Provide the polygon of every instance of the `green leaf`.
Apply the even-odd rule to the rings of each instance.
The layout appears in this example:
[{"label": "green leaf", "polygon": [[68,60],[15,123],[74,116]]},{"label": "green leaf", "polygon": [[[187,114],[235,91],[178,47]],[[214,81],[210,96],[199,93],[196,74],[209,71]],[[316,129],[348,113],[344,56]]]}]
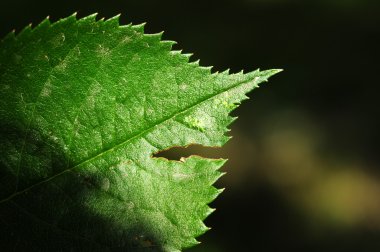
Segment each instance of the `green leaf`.
[{"label": "green leaf", "polygon": [[221,146],[228,140],[227,127],[234,119],[228,113],[246,98],[245,94],[279,70],[257,71],[246,74],[211,73],[210,68],[200,67],[197,62],[189,63],[189,56],[170,50],[174,42],[161,40],[161,34],[143,34],[143,25],[119,25],[118,17],[96,21],[95,14],[79,20],[74,15],[52,24],[47,19],[33,29],[29,26],[17,35],[11,33],[3,39],[0,45],[0,121],[1,125],[0,210],[0,243],[3,250],[32,251],[121,251],[130,250],[177,251],[197,244],[196,237],[208,230],[202,221],[213,211],[207,206],[221,191],[211,186],[222,174],[218,170],[226,160],[193,156],[177,161],[153,157],[154,153],[176,146],[185,146],[196,143],[206,146]]}]

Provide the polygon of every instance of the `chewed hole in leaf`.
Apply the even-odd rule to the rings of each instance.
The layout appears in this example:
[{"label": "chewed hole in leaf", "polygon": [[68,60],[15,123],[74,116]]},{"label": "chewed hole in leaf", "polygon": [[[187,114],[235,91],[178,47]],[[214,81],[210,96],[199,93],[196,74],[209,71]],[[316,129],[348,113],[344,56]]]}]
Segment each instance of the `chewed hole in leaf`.
[{"label": "chewed hole in leaf", "polygon": [[184,146],[175,146],[170,148],[153,154],[153,157],[162,157],[172,161],[179,161],[184,158],[194,155],[200,156],[206,158],[221,158],[222,156],[222,151],[220,147],[210,147],[197,144],[190,144],[192,145]]}]

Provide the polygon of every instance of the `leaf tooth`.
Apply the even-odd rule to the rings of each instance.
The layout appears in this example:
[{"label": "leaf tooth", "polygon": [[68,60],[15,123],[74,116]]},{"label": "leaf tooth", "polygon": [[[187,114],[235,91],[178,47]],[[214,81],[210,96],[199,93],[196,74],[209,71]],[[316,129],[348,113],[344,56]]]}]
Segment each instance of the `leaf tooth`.
[{"label": "leaf tooth", "polygon": [[201,243],[194,238],[192,238],[188,240],[188,242],[187,246],[185,245],[187,247],[192,247],[196,245],[198,245]]},{"label": "leaf tooth", "polygon": [[[197,232],[195,234],[196,238],[197,237],[203,234],[211,229],[212,228],[207,227],[202,220],[199,220],[198,229],[197,227]],[[198,240],[197,242],[199,243]]]},{"label": "leaf tooth", "polygon": [[[77,14],[75,11],[73,14],[65,18],[62,18],[57,21],[58,22],[54,22],[51,24],[51,28],[52,27],[68,23],[72,22],[71,23],[78,21],[77,20]],[[88,16],[89,17],[92,15]]]},{"label": "leaf tooth", "polygon": [[191,56],[193,56],[193,53],[183,53],[182,55],[187,58],[190,59]]},{"label": "leaf tooth", "polygon": [[8,33],[5,37],[1,39],[1,43],[2,43],[9,40],[14,40],[16,36],[15,33],[15,29],[12,30],[12,31]]},{"label": "leaf tooth", "polygon": [[119,25],[118,28],[119,30],[123,31],[130,32],[131,26],[132,28],[132,23],[128,23],[130,24],[123,25]]},{"label": "leaf tooth", "polygon": [[172,40],[162,40],[161,43],[174,45],[178,43],[177,42]]},{"label": "leaf tooth", "polygon": [[210,74],[213,67],[214,66],[200,66],[200,69],[204,71],[205,73]]},{"label": "leaf tooth", "polygon": [[32,23],[31,23],[25,27],[21,30],[17,36],[19,38],[21,38],[30,34],[32,30]]},{"label": "leaf tooth", "polygon": [[[220,174],[218,178],[218,179],[227,174],[227,172],[220,172]],[[224,190],[224,189],[223,188],[223,190]]]},{"label": "leaf tooth", "polygon": [[176,59],[185,62],[183,63],[188,63],[191,56],[190,54],[183,54],[182,51],[184,50],[172,50],[168,52],[171,56],[175,57]]},{"label": "leaf tooth", "polygon": [[119,25],[119,27],[124,28],[126,27],[131,28],[133,25],[131,22],[130,23],[122,25]]},{"label": "leaf tooth", "polygon": [[188,63],[190,59],[191,55],[192,54],[185,54],[181,52],[184,50],[173,50],[169,52],[171,55],[175,57],[179,60],[183,61],[184,63]]},{"label": "leaf tooth", "polygon": [[178,56],[176,55],[181,55],[182,54],[182,50],[172,50],[171,49],[170,54],[174,55]]},{"label": "leaf tooth", "polygon": [[44,27],[48,27],[51,26],[51,23],[48,15],[44,20],[39,23],[33,30],[34,32],[38,32],[37,31],[44,28]]},{"label": "leaf tooth", "polygon": [[[62,19],[66,20],[73,20],[77,21],[77,14],[79,13],[75,12],[73,13],[69,16],[65,18]],[[50,18],[49,15],[48,18]]]},{"label": "leaf tooth", "polygon": [[225,189],[226,188],[221,188],[216,190],[218,190],[218,195],[222,193]]},{"label": "leaf tooth", "polygon": [[204,226],[204,230],[203,228],[204,233],[212,229],[210,228],[212,227],[209,227],[205,225]]},{"label": "leaf tooth", "polygon": [[[228,133],[231,132],[231,129],[227,127],[224,128],[224,131],[223,131],[224,133]],[[230,138],[232,138],[232,136],[229,136]],[[227,135],[228,136],[228,135]]]},{"label": "leaf tooth", "polygon": [[244,82],[242,81],[247,81],[247,82],[251,80],[251,78],[247,78],[247,74],[246,76],[243,72],[243,70],[240,70],[240,71],[233,73],[232,74],[230,70],[228,73],[223,73],[228,76],[226,77],[230,77],[235,78],[240,80],[238,81]]},{"label": "leaf tooth", "polygon": [[169,40],[161,40],[160,43],[160,45],[164,50],[171,51],[172,48],[174,44],[178,43],[177,42]]},{"label": "leaf tooth", "polygon": [[224,188],[220,189],[218,189],[213,186],[212,186],[210,191],[209,194],[208,196],[207,194],[207,198],[205,203],[208,204],[215,200],[224,190]]},{"label": "leaf tooth", "polygon": [[106,23],[110,23],[116,26],[119,26],[120,20],[121,13],[120,15],[120,13],[112,17],[105,20]]},{"label": "leaf tooth", "polygon": [[225,145],[230,139],[230,137],[225,135],[222,135],[220,139],[216,144],[215,142],[215,146],[221,147]]},{"label": "leaf tooth", "polygon": [[143,22],[143,23],[135,25],[132,25],[131,27],[134,31],[142,33],[144,33],[144,28],[146,24],[146,22]]},{"label": "leaf tooth", "polygon": [[144,34],[144,36],[149,37],[159,37],[161,40],[162,34],[163,36],[164,31],[160,31],[162,32],[148,34]]},{"label": "leaf tooth", "polygon": [[94,23],[96,22],[96,18],[98,14],[99,13],[95,13],[90,15],[89,15],[78,20],[79,23],[87,23],[89,24]]},{"label": "leaf tooth", "polygon": [[263,82],[267,82],[269,78],[270,77],[282,71],[282,69],[274,69],[261,71],[258,69],[254,71],[246,74],[244,75],[246,79],[250,79],[256,82],[257,84],[257,85]]},{"label": "leaf tooth", "polygon": [[208,206],[207,206],[207,208],[206,208],[204,213],[203,214],[202,218],[204,219],[211,214],[217,209],[213,208],[212,208]]},{"label": "leaf tooth", "polygon": [[119,24],[119,15],[118,15],[108,19],[102,18],[97,22],[101,22],[102,28],[102,30],[108,33],[113,31],[119,29],[120,25]]},{"label": "leaf tooth", "polygon": [[227,68],[227,69],[221,72],[220,74],[225,75],[229,75],[230,71],[230,68]]},{"label": "leaf tooth", "polygon": [[[211,184],[209,185],[211,186],[222,177],[227,174],[224,172],[220,172],[219,170],[216,174],[216,175],[213,179]],[[220,194],[219,191],[218,191],[216,196],[218,196]],[[220,189],[216,189],[218,190]]]},{"label": "leaf tooth", "polygon": [[[198,217],[202,222],[203,224],[203,220],[204,220],[217,209],[213,208],[212,208],[207,205],[204,205],[199,209],[200,210],[196,212]],[[208,229],[204,231],[206,231],[210,229],[211,228],[209,228],[205,226]]]},{"label": "leaf tooth", "polygon": [[148,40],[148,42],[155,43],[155,44],[160,42],[163,34],[163,30],[162,32],[150,34],[143,34],[144,38]]},{"label": "leaf tooth", "polygon": [[199,66],[200,62],[200,59],[198,59],[194,61],[189,63],[190,65]]},{"label": "leaf tooth", "polygon": [[78,12],[76,10],[71,16],[77,19]]},{"label": "leaf tooth", "polygon": [[[232,130],[229,128],[230,124],[229,124],[225,126],[223,130],[224,135],[225,134],[230,132]],[[226,135],[224,136],[228,137],[227,142],[232,138],[232,136]]]},{"label": "leaf tooth", "polygon": [[229,116],[229,120],[227,122],[227,126],[231,125],[231,124],[237,120],[239,118],[236,116]]}]

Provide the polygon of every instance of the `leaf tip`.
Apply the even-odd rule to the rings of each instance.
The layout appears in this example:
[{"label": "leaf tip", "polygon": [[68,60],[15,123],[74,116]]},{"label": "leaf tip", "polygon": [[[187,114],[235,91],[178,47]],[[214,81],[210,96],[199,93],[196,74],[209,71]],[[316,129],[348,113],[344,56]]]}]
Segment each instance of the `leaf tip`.
[{"label": "leaf tip", "polygon": [[258,85],[259,83],[260,82],[267,82],[269,78],[278,73],[284,71],[281,69],[269,69],[271,70],[266,70],[259,72],[261,73],[261,77],[257,83]]},{"label": "leaf tip", "polygon": [[281,72],[285,70],[282,69],[269,69],[271,70],[267,70],[263,71],[263,73],[267,73],[265,74],[269,77]]}]

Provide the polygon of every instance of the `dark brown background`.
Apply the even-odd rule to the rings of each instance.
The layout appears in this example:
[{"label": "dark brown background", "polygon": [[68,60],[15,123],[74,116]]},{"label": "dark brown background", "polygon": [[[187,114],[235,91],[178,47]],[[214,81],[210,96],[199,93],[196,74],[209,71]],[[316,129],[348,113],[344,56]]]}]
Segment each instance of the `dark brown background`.
[{"label": "dark brown background", "polygon": [[379,154],[380,128],[379,100],[380,82],[380,2],[376,0],[264,0],[176,1],[172,0],[150,1],[145,0],[135,1],[49,1],[5,0],[0,2],[0,32],[1,38],[14,28],[18,31],[31,22],[35,25],[49,14],[53,21],[77,11],[79,18],[98,11],[100,17],[111,17],[121,12],[122,24],[147,22],[146,31],[152,33],[165,31],[164,38],[177,41],[176,49],[194,53],[193,60],[200,58],[202,66],[213,65],[215,70],[224,70],[230,67],[232,71],[277,68],[284,68],[284,72],[272,78],[268,84],[250,94],[251,100],[245,102],[234,114],[240,117],[232,128],[234,137],[222,151],[199,150],[203,155],[228,157],[230,161],[223,169],[228,172],[216,185],[228,188],[212,205],[218,209],[205,222],[213,229],[200,238],[203,244],[189,251],[380,251],[380,158]]}]

